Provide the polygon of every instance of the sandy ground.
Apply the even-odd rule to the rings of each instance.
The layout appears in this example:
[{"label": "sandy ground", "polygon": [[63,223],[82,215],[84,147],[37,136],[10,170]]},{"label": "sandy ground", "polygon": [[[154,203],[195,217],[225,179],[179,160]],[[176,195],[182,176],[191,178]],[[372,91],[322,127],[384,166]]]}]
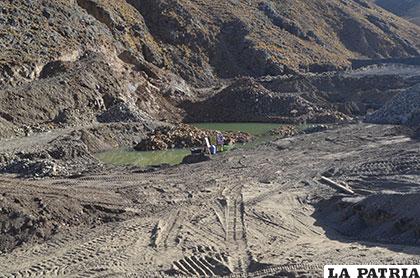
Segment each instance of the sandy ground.
[{"label": "sandy ground", "polygon": [[[409,198],[417,193],[420,183],[420,143],[401,135],[398,128],[390,126],[354,125],[321,133],[277,140],[251,148],[240,149],[218,156],[211,161],[192,165],[182,165],[153,172],[142,173],[128,170],[111,170],[106,173],[69,179],[22,180],[7,176],[0,177],[0,196],[39,196],[56,207],[71,197],[73,204],[94,206],[102,211],[120,212],[126,216],[113,220],[77,225],[77,219],[86,219],[86,209],[68,217],[77,218],[68,224],[64,219],[56,221],[61,229],[42,243],[26,243],[10,252],[0,254],[0,277],[155,277],[175,275],[188,276],[275,277],[320,277],[324,264],[370,264],[408,263],[420,260],[419,227],[414,220],[401,231],[396,226],[408,210],[419,211],[419,205],[415,198]],[[357,196],[349,196],[319,181],[322,174],[337,182],[345,182],[355,190]],[[395,211],[382,201],[389,195],[410,199],[409,209],[402,207]],[[377,205],[370,207],[364,203]]]}]

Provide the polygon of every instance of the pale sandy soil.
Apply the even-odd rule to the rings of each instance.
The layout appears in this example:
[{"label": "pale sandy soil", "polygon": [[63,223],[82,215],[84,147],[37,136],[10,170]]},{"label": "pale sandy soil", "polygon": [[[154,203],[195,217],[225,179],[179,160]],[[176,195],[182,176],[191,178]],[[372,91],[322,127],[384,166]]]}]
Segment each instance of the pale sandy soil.
[{"label": "pale sandy soil", "polygon": [[[391,194],[398,194],[410,200],[410,210],[419,211],[419,204],[411,196],[417,193],[420,182],[420,143],[401,135],[395,126],[355,125],[321,133],[273,141],[250,149],[242,149],[221,155],[209,162],[192,165],[183,165],[148,173],[135,173],[127,169],[109,171],[100,175],[87,176],[71,179],[19,180],[7,175],[0,178],[0,196],[40,196],[46,205],[59,203],[52,201],[72,199],[74,204],[92,204],[104,211],[118,211],[124,216],[114,221],[77,225],[77,219],[86,219],[84,210],[74,213],[69,208],[70,225],[61,220],[59,232],[43,243],[27,243],[10,252],[0,254],[0,277],[158,277],[168,275],[194,276],[271,277],[319,277],[324,264],[374,264],[409,263],[420,259],[418,227],[415,219],[402,231],[395,225],[404,215],[405,211],[394,211],[379,201]],[[321,175],[327,175],[335,181],[348,183],[356,192],[356,198],[341,193],[319,181]],[[358,205],[367,195],[373,203],[378,202],[378,206],[368,211],[368,206]],[[389,212],[386,217],[376,212],[381,209]]]}]

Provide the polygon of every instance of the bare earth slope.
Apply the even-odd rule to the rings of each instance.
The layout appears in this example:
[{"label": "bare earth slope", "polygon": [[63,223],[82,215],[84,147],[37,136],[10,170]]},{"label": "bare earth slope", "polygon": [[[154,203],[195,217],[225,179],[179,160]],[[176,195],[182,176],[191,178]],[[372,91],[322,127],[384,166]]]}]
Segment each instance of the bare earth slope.
[{"label": "bare earth slope", "polygon": [[420,1],[418,0],[376,0],[372,2],[393,13],[419,25],[420,25]]},{"label": "bare earth slope", "polygon": [[[164,60],[163,64],[189,81],[205,83],[219,77],[229,77],[241,75],[259,76],[271,74],[275,75],[321,64],[333,65],[337,67],[348,65],[347,59],[361,57],[393,57],[417,55],[419,43],[419,28],[371,6],[366,6],[355,1],[264,1],[214,1],[162,0],[156,1],[140,0],[121,1],[121,6],[129,5],[137,9],[139,16],[143,16],[145,25],[150,35],[159,44],[159,48],[150,48],[157,53],[163,53]],[[98,1],[104,9],[112,11],[109,1]],[[86,9],[90,14],[96,14],[96,9]],[[95,2],[91,0],[79,0],[79,2]],[[125,18],[124,11],[121,17]]]},{"label": "bare earth slope", "polygon": [[[187,73],[201,79],[213,74],[224,77],[243,75],[259,76],[268,74],[275,75],[301,68],[312,67],[317,64],[329,64],[338,67],[347,65],[347,58],[366,57],[382,57],[416,55],[419,42],[419,29],[392,15],[372,7],[363,5],[355,1],[190,1],[186,0],[174,1],[167,0],[151,1],[131,1],[143,15],[152,34],[169,48],[171,55],[181,62],[174,65],[180,74]],[[211,65],[214,70],[210,70],[207,65]],[[200,61],[199,65],[194,61]]]},{"label": "bare earth slope", "polygon": [[[420,28],[363,1],[249,1],[127,0],[27,1],[0,1],[0,45],[3,50],[0,54],[0,116],[1,136],[23,135],[33,130],[45,130],[61,127],[87,125],[103,122],[148,122],[152,119],[178,121],[185,117],[184,102],[197,102],[197,95],[207,97],[213,94],[213,85],[219,86],[228,78],[291,74],[298,72],[332,70],[348,66],[350,58],[373,58],[417,56],[420,43]],[[203,87],[207,90],[194,90]]]},{"label": "bare earth slope", "polygon": [[[4,0],[0,5],[0,277],[84,277],[125,276],[152,277],[170,275],[199,276],[265,276],[317,277],[323,265],[329,262],[386,264],[392,261],[408,264],[419,259],[418,186],[420,182],[419,142],[405,135],[413,133],[408,128],[357,124],[323,132],[286,139],[275,138],[269,142],[220,155],[206,163],[143,168],[106,166],[99,162],[92,153],[114,148],[132,146],[159,126],[186,121],[222,121],[325,122],[332,123],[353,121],[371,110],[394,111],[393,104],[407,104],[399,98],[419,99],[406,89],[420,83],[420,71],[417,65],[373,66],[352,71],[336,72],[350,65],[350,59],[419,57],[420,27],[363,0],[69,0]],[[320,182],[321,175],[349,184],[356,192],[355,197],[342,194]],[[418,110],[410,114],[409,123],[419,123]]]}]

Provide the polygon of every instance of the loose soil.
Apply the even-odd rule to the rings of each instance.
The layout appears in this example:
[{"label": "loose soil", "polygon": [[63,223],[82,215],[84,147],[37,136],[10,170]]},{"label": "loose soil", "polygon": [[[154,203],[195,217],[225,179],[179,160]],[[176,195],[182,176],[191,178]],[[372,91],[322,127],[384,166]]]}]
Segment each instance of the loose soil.
[{"label": "loose soil", "polygon": [[[382,264],[397,263],[408,264],[419,259],[418,189],[419,185],[419,108],[412,105],[418,90],[411,90],[420,80],[420,69],[412,65],[393,65],[388,62],[416,59],[420,52],[420,27],[389,13],[366,1],[306,0],[262,1],[190,0],[126,0],[28,1],[0,1],[0,110],[0,277],[85,277],[124,276],[155,277],[173,275],[193,276],[318,277],[324,264]],[[289,126],[278,127],[268,140],[259,141],[200,163],[152,167],[102,164],[94,154],[121,148],[155,149],[193,146],[200,143],[205,132],[180,123],[221,122],[265,122],[281,124],[323,123],[336,128],[312,128],[307,135]],[[321,176],[350,185],[357,194],[346,195],[320,182]],[[358,120],[375,111],[375,124],[360,124]],[[352,59],[364,63],[371,66],[350,70]],[[389,124],[396,116],[405,126],[374,125],[380,123]],[[248,135],[231,138],[247,141]],[[388,65],[376,65],[386,60]]]},{"label": "loose soil", "polygon": [[[2,204],[1,216],[9,226],[2,228],[1,239],[0,272],[4,277],[21,276],[125,276],[154,277],[168,275],[247,275],[258,277],[288,275],[292,277],[321,277],[322,266],[327,263],[346,264],[366,264],[408,263],[419,260],[418,206],[417,196],[420,183],[420,143],[404,135],[401,127],[360,124],[339,127],[332,130],[270,141],[248,149],[238,149],[219,156],[207,162],[144,171],[140,169],[120,167],[78,177],[37,180],[20,180],[3,175],[0,181]],[[325,175],[336,182],[345,183],[352,187],[356,195],[346,195],[319,181]],[[16,233],[22,235],[19,241],[10,239]]]}]

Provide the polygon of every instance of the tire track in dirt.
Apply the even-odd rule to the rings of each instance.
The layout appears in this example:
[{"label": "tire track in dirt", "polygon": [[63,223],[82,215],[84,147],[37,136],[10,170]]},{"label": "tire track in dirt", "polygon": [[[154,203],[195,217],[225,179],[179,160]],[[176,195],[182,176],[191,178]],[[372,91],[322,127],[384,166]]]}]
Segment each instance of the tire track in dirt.
[{"label": "tire track in dirt", "polygon": [[183,222],[183,218],[184,213],[182,209],[176,209],[175,211],[170,213],[166,219],[159,220],[153,229],[154,231],[152,234],[151,245],[156,248],[165,248],[172,247],[176,242],[176,238],[179,232],[179,228]]},{"label": "tire track in dirt", "polygon": [[[281,272],[290,273],[295,273],[295,275],[297,271],[319,271],[320,274],[323,269],[324,265],[325,264],[288,264],[290,265],[285,265],[270,267],[257,271],[252,273],[252,277],[267,277],[267,275],[273,275],[277,274]],[[239,278],[244,276],[242,276],[237,274],[233,274],[227,277],[232,278]],[[319,275],[320,278],[323,275]],[[289,276],[285,276],[283,277],[287,277]],[[284,276],[279,276],[282,277]]]},{"label": "tire track in dirt", "polygon": [[247,273],[250,262],[250,256],[247,249],[246,230],[244,215],[244,205],[242,191],[243,185],[241,184],[225,188],[222,193],[222,196],[219,200],[219,204],[221,204],[225,211],[225,221],[222,221],[226,224],[224,228],[225,234],[225,239],[227,251],[229,255],[229,262],[230,268],[233,273]]},{"label": "tire track in dirt", "polygon": [[[41,261],[24,267],[17,271],[11,273],[6,277],[56,276],[63,276],[76,270],[83,270],[83,265],[113,265],[113,269],[122,271],[127,270],[124,264],[129,258],[126,254],[137,256],[138,252],[128,252],[127,249],[134,245],[138,235],[144,234],[144,229],[148,233],[153,225],[154,219],[161,218],[169,219],[165,226],[164,233],[159,236],[158,245],[167,248],[177,235],[176,231],[182,220],[177,217],[183,214],[181,208],[190,206],[193,204],[183,203],[174,207],[176,213],[169,213],[167,208],[155,212],[152,218],[137,218],[119,223],[110,225],[108,228],[102,227],[99,233],[93,233],[92,239],[86,241],[87,236],[84,234],[80,234],[73,236],[64,237],[58,240],[46,243],[43,249],[43,255]],[[37,261],[39,254],[27,250],[19,252],[30,261]],[[103,272],[107,271],[106,267],[101,269]],[[79,239],[86,240],[78,243]],[[58,253],[50,250],[57,250],[58,247]],[[45,254],[49,254],[44,260]],[[202,203],[203,200],[196,201]]]},{"label": "tire track in dirt", "polygon": [[281,194],[285,189],[289,189],[290,188],[292,184],[298,184],[302,182],[300,181],[290,181],[276,186],[275,184],[274,188],[256,196],[256,197],[250,199],[244,202],[244,204],[248,207],[254,206],[255,205],[265,200],[278,194]]},{"label": "tire track in dirt", "polygon": [[[223,190],[222,195],[215,200],[218,213],[219,222],[223,227],[225,234],[223,238],[216,237],[216,234],[212,234],[195,226],[188,225],[189,230],[195,232],[199,232],[201,238],[204,238],[206,242],[210,243],[216,247],[227,251],[226,257],[217,253],[212,256],[204,256],[205,260],[195,257],[189,258],[197,263],[190,263],[193,270],[187,267],[183,268],[183,272],[192,275],[211,275],[214,273],[225,275],[231,273],[247,273],[250,260],[247,248],[243,201],[243,197],[241,193],[242,185],[227,187]],[[209,269],[203,268],[194,268],[194,266],[206,264]],[[188,258],[183,260],[188,262]],[[209,264],[209,261],[214,262]]]},{"label": "tire track in dirt", "polygon": [[[235,184],[237,185],[226,186],[220,189],[218,196],[210,201],[209,205],[203,205],[193,214],[199,216],[204,215],[209,216],[209,211],[211,211],[222,228],[225,235],[221,236],[211,230],[200,227],[200,223],[192,223],[186,220],[183,224],[183,230],[197,238],[207,246],[204,251],[202,250],[193,255],[184,257],[180,260],[173,262],[173,268],[177,274],[188,276],[202,276],[225,275],[232,273],[247,273],[248,267],[250,263],[249,253],[247,249],[246,234],[244,214],[244,208],[242,192],[242,184]],[[225,250],[226,254],[221,250]]]},{"label": "tire track in dirt", "polygon": [[363,176],[383,176],[401,174],[415,174],[420,172],[420,160],[416,157],[408,157],[404,158],[389,160],[384,160],[372,161],[361,164],[361,165],[350,170],[350,175]]},{"label": "tire track in dirt", "polygon": [[[49,257],[44,260],[41,256],[41,261],[23,268],[23,269],[7,274],[12,277],[28,277],[48,275],[51,276],[60,276],[60,273],[66,273],[84,264],[86,265],[93,264],[102,265],[101,261],[111,262],[116,265],[120,264],[122,266],[128,257],[123,255],[127,249],[133,244],[136,239],[136,234],[143,230],[148,230],[150,226],[150,220],[139,218],[134,220],[130,220],[114,225],[107,229],[102,229],[100,234],[93,238],[82,243],[73,242],[71,237],[63,239],[62,246],[64,247],[54,254],[53,251]],[[25,256],[32,261],[38,260],[36,254],[31,253]],[[56,250],[56,246],[49,244],[48,247]]]}]

